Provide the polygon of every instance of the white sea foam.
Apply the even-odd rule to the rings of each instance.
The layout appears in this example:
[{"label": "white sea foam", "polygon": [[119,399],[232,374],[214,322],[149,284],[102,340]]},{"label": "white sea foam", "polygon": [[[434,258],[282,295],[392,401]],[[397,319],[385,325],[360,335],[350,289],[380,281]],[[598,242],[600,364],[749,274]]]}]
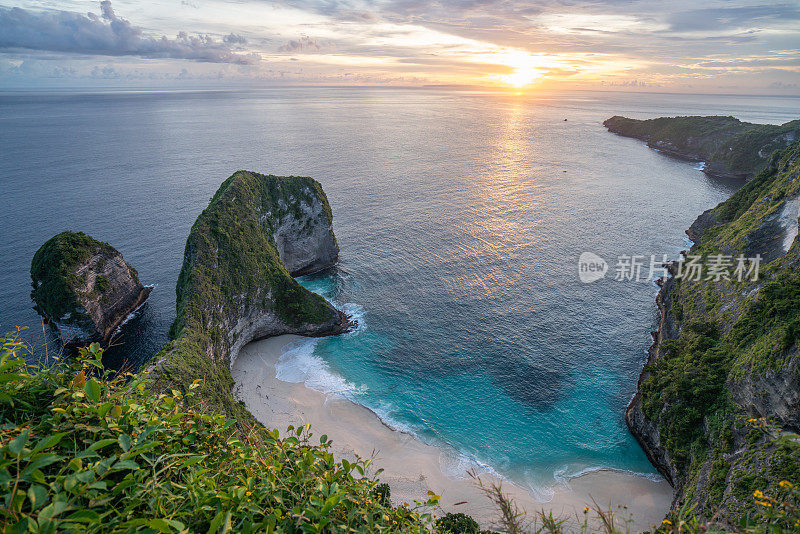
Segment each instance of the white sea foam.
[{"label": "white sea foam", "polygon": [[441,451],[439,461],[441,470],[448,478],[455,479],[464,479],[468,478],[467,471],[473,471],[479,474],[486,473],[501,480],[505,480],[507,478],[490,465],[477,459],[473,456],[458,450],[449,444],[438,444]]},{"label": "white sea foam", "polygon": [[398,420],[394,415],[394,407],[390,404],[383,403],[377,407],[365,406],[377,416],[383,424],[392,430],[410,435],[424,442],[421,436],[425,429],[424,425],[416,425]]},{"label": "white sea foam", "polygon": [[[121,334],[122,328],[124,325],[136,317],[141,308],[147,303],[149,299],[149,294],[148,297],[133,310],[117,327],[114,332],[115,336]],[[155,288],[156,284],[150,285],[144,285],[145,288],[150,288],[151,290]]]},{"label": "white sea foam", "polygon": [[359,334],[367,329],[366,316],[366,312],[362,305],[351,303],[345,303],[341,305],[333,301],[332,304],[356,321],[357,325],[355,329],[344,335],[349,336],[353,336]]},{"label": "white sea foam", "polygon": [[581,469],[577,471],[570,472],[569,468],[564,467],[555,471],[554,474],[554,478],[559,481],[569,482],[569,480],[577,478],[590,473],[602,471],[610,471],[628,476],[645,478],[654,482],[659,482],[664,479],[658,474],[637,472],[604,466],[595,466]]},{"label": "white sea foam", "polygon": [[336,394],[351,400],[364,390],[331,370],[326,362],[314,353],[315,348],[319,340],[318,338],[299,340],[287,345],[276,364],[276,378],[282,381],[294,383],[304,383],[307,387],[326,394]]}]

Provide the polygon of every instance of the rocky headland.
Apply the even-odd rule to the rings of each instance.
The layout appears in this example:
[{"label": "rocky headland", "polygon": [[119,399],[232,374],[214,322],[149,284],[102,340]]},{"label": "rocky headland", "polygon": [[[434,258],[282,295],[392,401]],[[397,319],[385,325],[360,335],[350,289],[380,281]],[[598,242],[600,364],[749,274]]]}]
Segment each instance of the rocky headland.
[{"label": "rocky headland", "polygon": [[612,133],[645,141],[650,147],[679,158],[705,163],[704,172],[711,176],[738,179],[750,179],[767,164],[773,151],[784,148],[800,138],[800,120],[791,121],[782,125],[758,124],[743,122],[734,117],[716,116],[701,117],[697,116],[670,117],[642,120],[613,116],[603,123]]},{"label": "rocky headland", "polygon": [[203,379],[203,398],[213,409],[243,421],[252,421],[251,417],[233,397],[230,368],[242,347],[251,341],[283,334],[322,336],[343,333],[353,326],[350,319],[320,296],[305,289],[292,277],[332,267],[338,259],[339,249],[333,232],[331,208],[319,183],[307,177],[280,177],[239,170],[223,183],[193,226],[187,239],[183,264],[176,288],[177,316],[169,334],[172,339],[154,359],[148,371],[158,386],[184,388],[197,379]]},{"label": "rocky headland", "polygon": [[58,234],[44,243],[34,255],[31,266],[32,291],[31,297],[35,304],[35,309],[52,325],[56,327],[66,341],[70,343],[84,343],[90,341],[108,342],[118,328],[148,297],[152,288],[143,286],[135,269],[125,262],[121,253],[108,244],[98,241],[83,233],[66,231]]},{"label": "rocky headland", "polygon": [[[693,509],[701,518],[732,528],[755,514],[754,491],[777,494],[783,481],[800,481],[800,349],[800,245],[797,241],[800,189],[800,142],[773,152],[769,148],[795,138],[798,120],[773,129],[771,134],[746,134],[747,129],[758,127],[723,117],[687,117],[638,121],[616,117],[605,122],[611,131],[645,139],[654,148],[671,147],[668,152],[691,159],[714,160],[729,173],[743,176],[762,169],[728,200],[699,216],[687,233],[694,242],[686,260],[669,265],[671,276],[663,281],[657,298],[660,320],[637,391],[625,414],[626,422],[653,463],[674,487],[673,511]],[[688,273],[691,260],[706,266],[698,278]],[[726,267],[724,276],[708,266],[722,262]],[[738,152],[743,137],[752,139],[744,153]],[[745,271],[736,272],[741,257]],[[759,263],[756,277],[753,263]],[[703,126],[693,131],[691,124]]]}]

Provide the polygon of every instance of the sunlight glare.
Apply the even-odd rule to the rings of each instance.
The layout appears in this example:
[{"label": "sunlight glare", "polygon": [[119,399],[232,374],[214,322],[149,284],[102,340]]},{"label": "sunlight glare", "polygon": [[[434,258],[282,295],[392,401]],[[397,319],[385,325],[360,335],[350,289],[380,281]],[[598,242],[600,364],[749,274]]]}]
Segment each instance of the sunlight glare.
[{"label": "sunlight glare", "polygon": [[517,51],[507,54],[502,62],[515,70],[508,74],[497,75],[497,79],[503,83],[510,85],[516,88],[521,88],[529,85],[544,76],[541,70],[534,67],[536,59],[526,52]]}]

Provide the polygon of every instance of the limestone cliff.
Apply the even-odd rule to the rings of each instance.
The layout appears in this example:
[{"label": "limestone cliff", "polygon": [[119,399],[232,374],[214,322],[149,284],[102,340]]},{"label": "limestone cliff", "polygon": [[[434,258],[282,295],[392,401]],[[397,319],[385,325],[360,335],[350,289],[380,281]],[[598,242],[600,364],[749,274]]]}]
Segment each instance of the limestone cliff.
[{"label": "limestone cliff", "polygon": [[270,176],[239,170],[224,182],[193,226],[187,240],[182,268],[177,285],[177,317],[171,329],[171,341],[156,358],[150,374],[170,385],[186,385],[199,378],[204,379],[204,398],[231,416],[240,416],[242,411],[231,395],[232,381],[229,370],[240,349],[252,340],[289,333],[311,336],[321,336],[342,333],[352,326],[348,318],[323,298],[303,288],[291,275],[305,274],[332,266],[338,258],[338,247],[332,229],[332,213],[326,197],[319,183],[310,178]]},{"label": "limestone cliff", "polygon": [[705,162],[704,172],[712,176],[739,178],[751,178],[765,166],[774,150],[783,148],[800,138],[800,120],[791,121],[779,126],[742,122],[733,117],[714,116],[702,117],[666,117],[644,120],[615,116],[602,123],[613,133],[646,141],[650,147],[680,158]]},{"label": "limestone cliff", "polygon": [[32,290],[31,297],[35,303],[35,309],[52,324],[58,328],[65,340],[73,342],[108,341],[119,326],[131,313],[147,299],[151,289],[142,285],[135,270],[125,262],[122,255],[109,244],[97,241],[81,232],[62,232],[46,242],[35,254],[31,266]]},{"label": "limestone cliff", "polygon": [[[674,276],[664,282],[657,299],[661,318],[637,392],[626,413],[627,424],[654,464],[675,487],[674,508],[695,506],[700,516],[732,527],[753,510],[753,490],[772,491],[781,480],[800,481],[800,375],[798,368],[800,333],[800,244],[797,239],[800,201],[800,143],[795,143],[771,156],[763,170],[729,199],[700,216],[688,233],[695,244],[687,254],[706,267],[699,278],[689,272],[688,261],[672,263],[670,270]],[[757,280],[752,272],[737,276],[738,257],[749,258],[761,256]],[[720,261],[729,262],[726,276],[716,276],[707,266]],[[745,264],[749,270],[754,264],[749,260]]]}]

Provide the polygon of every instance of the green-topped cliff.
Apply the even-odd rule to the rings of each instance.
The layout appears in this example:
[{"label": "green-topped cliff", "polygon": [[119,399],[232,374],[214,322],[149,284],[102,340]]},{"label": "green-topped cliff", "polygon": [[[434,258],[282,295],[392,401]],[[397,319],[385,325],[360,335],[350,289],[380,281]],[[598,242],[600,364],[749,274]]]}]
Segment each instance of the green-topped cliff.
[{"label": "green-topped cliff", "polygon": [[317,336],[341,333],[351,327],[348,318],[321,297],[303,288],[292,276],[332,266],[338,257],[338,247],[332,229],[332,212],[320,184],[311,178],[270,176],[239,170],[224,182],[194,224],[187,240],[183,264],[176,288],[176,318],[171,330],[171,340],[156,357],[149,372],[166,387],[185,386],[199,378],[204,379],[201,395],[215,410],[250,420],[250,415],[233,399],[230,366],[241,348],[252,340],[288,333]]},{"label": "green-topped cliff", "polygon": [[692,506],[704,518],[731,526],[756,513],[754,491],[777,496],[787,487],[783,481],[800,481],[800,349],[800,244],[797,239],[800,204],[800,142],[770,156],[763,170],[729,199],[700,216],[688,233],[695,242],[685,259],[669,266],[673,276],[664,282],[658,298],[662,321],[640,380],[639,389],[626,414],[626,420],[653,462],[675,487],[675,509]]},{"label": "green-topped cliff", "polygon": [[43,244],[35,254],[31,264],[32,299],[36,309],[46,320],[59,329],[65,340],[81,342],[92,340],[108,341],[118,327],[149,295],[151,288],[144,287],[139,280],[137,271],[125,262],[121,254],[108,243],[100,242],[81,232],[66,231],[56,235]]},{"label": "green-topped cliff", "polygon": [[756,124],[743,122],[733,117],[717,116],[700,117],[696,116],[670,117],[642,120],[615,116],[602,123],[613,133],[646,141],[649,146],[669,154],[686,159],[705,162],[704,172],[710,175],[746,178],[752,177],[765,166],[774,150],[784,148],[800,137],[800,119],[782,125]]}]

